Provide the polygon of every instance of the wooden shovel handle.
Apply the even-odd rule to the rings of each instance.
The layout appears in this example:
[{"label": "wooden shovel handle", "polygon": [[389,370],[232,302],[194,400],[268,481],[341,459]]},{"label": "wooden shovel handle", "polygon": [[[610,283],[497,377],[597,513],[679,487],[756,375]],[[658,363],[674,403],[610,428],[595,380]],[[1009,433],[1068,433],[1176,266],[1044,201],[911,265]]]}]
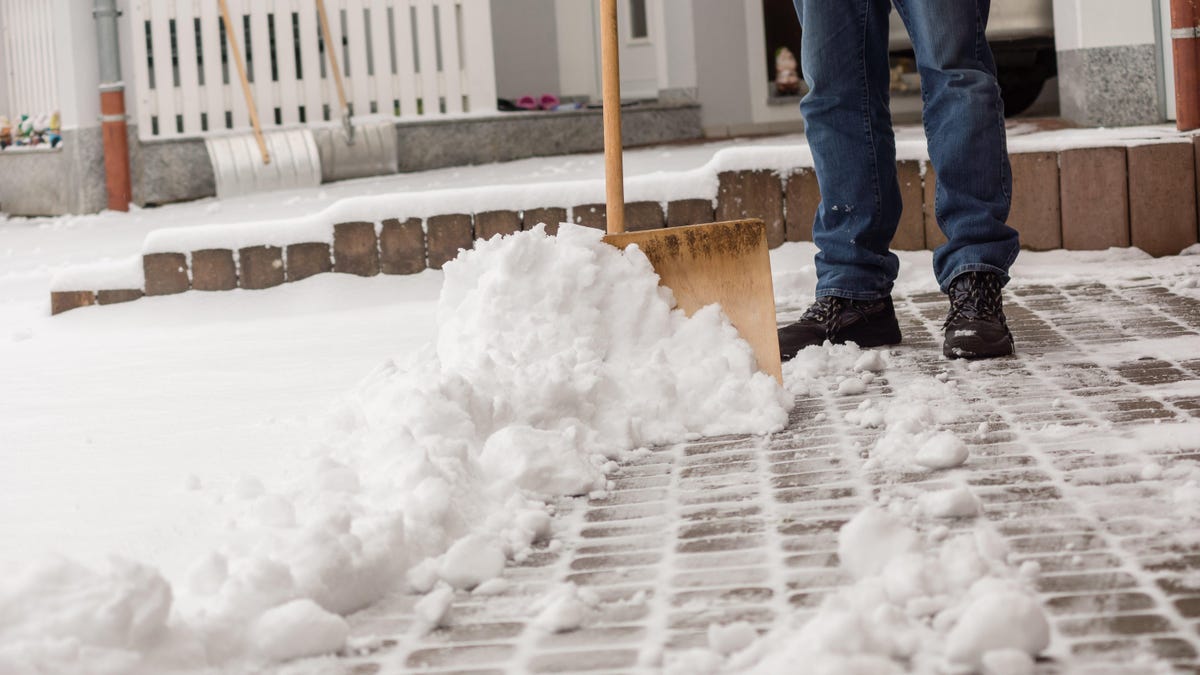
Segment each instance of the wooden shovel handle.
[{"label": "wooden shovel handle", "polygon": [[270,157],[262,131],[252,91],[249,84],[248,79],[226,0],[219,0],[220,9],[232,57],[236,67],[249,111],[251,121],[264,164],[270,164]]},{"label": "wooden shovel handle", "polygon": [[316,0],[319,18],[326,50],[330,60],[340,104],[343,114],[348,116],[348,106],[342,76],[336,53],[337,46],[333,42],[324,0]]},{"label": "wooden shovel handle", "polygon": [[618,28],[617,15],[617,0],[601,0],[601,46],[603,119],[606,177],[606,210],[607,232],[612,235],[625,232],[621,122],[620,113],[621,101],[620,86]]}]

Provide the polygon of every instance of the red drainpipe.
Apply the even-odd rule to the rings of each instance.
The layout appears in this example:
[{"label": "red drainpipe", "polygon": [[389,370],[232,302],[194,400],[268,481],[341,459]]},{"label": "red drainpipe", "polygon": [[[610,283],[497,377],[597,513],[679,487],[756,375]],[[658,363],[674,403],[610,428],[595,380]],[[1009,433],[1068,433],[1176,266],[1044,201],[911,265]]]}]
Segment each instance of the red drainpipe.
[{"label": "red drainpipe", "polygon": [[1200,129],[1200,0],[1171,0],[1171,34],[1173,49],[1177,111],[1177,128],[1181,131]]},{"label": "red drainpipe", "polygon": [[107,205],[110,210],[127,211],[132,200],[130,167],[124,89],[120,71],[118,13],[115,0],[95,0],[93,13],[96,23],[99,56],[101,120],[107,191]]},{"label": "red drainpipe", "polygon": [[101,85],[100,98],[101,116],[107,192],[107,205],[110,210],[127,211],[132,200],[130,167],[124,89],[122,84]]}]

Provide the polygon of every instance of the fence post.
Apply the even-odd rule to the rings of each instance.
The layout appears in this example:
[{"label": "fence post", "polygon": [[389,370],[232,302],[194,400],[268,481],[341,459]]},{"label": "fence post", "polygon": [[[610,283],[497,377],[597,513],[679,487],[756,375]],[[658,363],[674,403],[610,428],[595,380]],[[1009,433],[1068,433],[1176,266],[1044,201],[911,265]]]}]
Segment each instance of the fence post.
[{"label": "fence post", "polygon": [[96,24],[100,77],[100,100],[103,146],[104,150],[108,209],[127,212],[132,201],[124,86],[121,77],[117,20],[119,15],[115,0],[95,0],[93,12]]}]

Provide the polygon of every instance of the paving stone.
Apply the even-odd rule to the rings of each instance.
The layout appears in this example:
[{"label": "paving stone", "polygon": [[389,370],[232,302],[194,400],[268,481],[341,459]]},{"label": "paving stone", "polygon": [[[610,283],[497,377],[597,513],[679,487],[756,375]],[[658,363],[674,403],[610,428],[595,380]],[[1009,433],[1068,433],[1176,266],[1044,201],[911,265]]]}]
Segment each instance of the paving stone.
[{"label": "paving stone", "polygon": [[473,246],[474,235],[471,216],[464,214],[449,214],[430,217],[426,223],[426,231],[429,269],[439,269],[459,255],[460,250],[470,250]]},{"label": "paving stone", "polygon": [[569,220],[566,208],[550,207],[551,208],[537,208],[524,210],[522,214],[522,230],[531,230],[538,224],[544,224],[547,234],[553,235],[557,233],[559,224]]},{"label": "paving stone", "polygon": [[474,214],[475,234],[476,239],[488,240],[497,235],[510,235],[521,230],[522,220],[520,215],[516,211],[500,210]]},{"label": "paving stone", "polygon": [[529,672],[544,673],[590,671],[605,669],[626,669],[636,664],[638,659],[638,650],[607,649],[607,650],[580,651],[552,654],[542,654],[530,659]]},{"label": "paving stone", "polygon": [[1012,204],[1008,224],[1019,231],[1022,247],[1034,250],[1054,250],[1062,247],[1062,226],[1060,200],[1058,156],[1055,152],[1015,153],[1010,158],[1012,169]]},{"label": "paving stone", "polygon": [[331,247],[328,243],[320,242],[309,242],[288,245],[285,250],[285,277],[287,282],[295,282],[318,274],[333,272],[333,267]]},{"label": "paving stone", "polygon": [[1129,208],[1132,245],[1156,256],[1173,255],[1198,241],[1195,160],[1193,147],[1186,143],[1162,143],[1158,144],[1134,146],[1128,149],[1129,182]]},{"label": "paving stone", "polygon": [[188,290],[190,286],[186,256],[181,253],[152,253],[143,256],[143,265],[145,284],[145,294],[149,296],[163,295],[180,293]]},{"label": "paving stone", "polygon": [[723,172],[718,175],[719,185],[715,217],[717,221],[729,221],[753,218],[761,219],[766,227],[768,245],[773,248],[781,245],[785,240],[783,184],[778,174],[769,170]]},{"label": "paving stone", "polygon": [[[792,173],[787,178],[785,189],[786,240],[792,242],[813,240],[813,227],[817,209],[820,202],[820,191],[815,171],[804,167]],[[923,232],[921,238],[923,243]]]},{"label": "paving stone", "polygon": [[92,305],[96,303],[96,293],[92,291],[55,291],[51,293],[51,314],[56,315],[69,310]]},{"label": "paving stone", "polygon": [[902,160],[897,163],[897,172],[902,200],[902,212],[896,234],[892,241],[891,248],[895,250],[915,251],[925,249],[925,227],[924,188],[920,161]]},{"label": "paving stone", "polygon": [[285,280],[285,273],[282,248],[274,246],[256,246],[238,249],[239,277],[239,286],[244,289],[265,289],[283,284]]},{"label": "paving stone", "polygon": [[1130,245],[1129,192],[1126,150],[1121,147],[1070,149],[1059,152],[1061,210],[1063,247],[1072,250],[1102,250],[1112,247],[1126,247]]},{"label": "paving stone", "polygon": [[378,242],[374,222],[355,221],[335,224],[334,229],[333,260],[334,259],[333,271],[360,276],[373,276],[379,274],[380,270]]},{"label": "paving stone", "polygon": [[607,226],[607,208],[605,204],[601,203],[591,203],[574,206],[571,211],[571,222],[575,224],[596,229],[605,230]]},{"label": "paving stone", "polygon": [[426,237],[421,219],[411,218],[406,220],[388,219],[382,221],[379,239],[381,272],[385,274],[416,274],[426,269]]},{"label": "paving stone", "polygon": [[133,301],[144,297],[144,292],[140,289],[118,289],[114,290],[101,290],[96,292],[97,303],[101,305],[115,304]]},{"label": "paving stone", "polygon": [[636,231],[665,228],[665,217],[662,206],[658,202],[643,201],[626,203],[626,231]]},{"label": "paving stone", "polygon": [[237,270],[234,259],[233,251],[229,249],[205,249],[191,252],[192,274],[192,286],[193,290],[210,291],[223,291],[235,289],[238,284]]},{"label": "paving stone", "polygon": [[667,227],[674,227],[709,223],[714,222],[714,208],[711,200],[703,199],[685,199],[668,202],[667,211]]}]

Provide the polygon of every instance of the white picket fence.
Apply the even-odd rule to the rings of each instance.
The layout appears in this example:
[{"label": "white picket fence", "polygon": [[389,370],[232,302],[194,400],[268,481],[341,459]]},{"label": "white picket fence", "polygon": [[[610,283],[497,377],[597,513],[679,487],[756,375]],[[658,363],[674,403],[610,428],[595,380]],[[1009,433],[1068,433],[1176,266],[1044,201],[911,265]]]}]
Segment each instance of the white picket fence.
[{"label": "white picket fence", "polygon": [[[495,110],[496,94],[489,0],[325,0],[333,42],[345,82],[346,95],[355,115],[383,115],[412,119]],[[250,129],[249,115],[220,16],[218,0],[130,0],[130,12],[139,137],[145,140],[192,136]],[[235,34],[246,64],[260,122],[267,128],[320,124],[341,117],[336,89],[321,33],[315,0],[228,0]]]},{"label": "white picket fence", "polygon": [[4,71],[0,76],[0,86],[4,87],[5,110],[0,110],[0,114],[11,115],[29,114],[36,116],[49,114],[57,110],[59,105],[56,84],[58,77],[54,47],[54,36],[51,12],[51,3],[46,0],[0,0],[0,46],[3,50],[0,59]]}]

